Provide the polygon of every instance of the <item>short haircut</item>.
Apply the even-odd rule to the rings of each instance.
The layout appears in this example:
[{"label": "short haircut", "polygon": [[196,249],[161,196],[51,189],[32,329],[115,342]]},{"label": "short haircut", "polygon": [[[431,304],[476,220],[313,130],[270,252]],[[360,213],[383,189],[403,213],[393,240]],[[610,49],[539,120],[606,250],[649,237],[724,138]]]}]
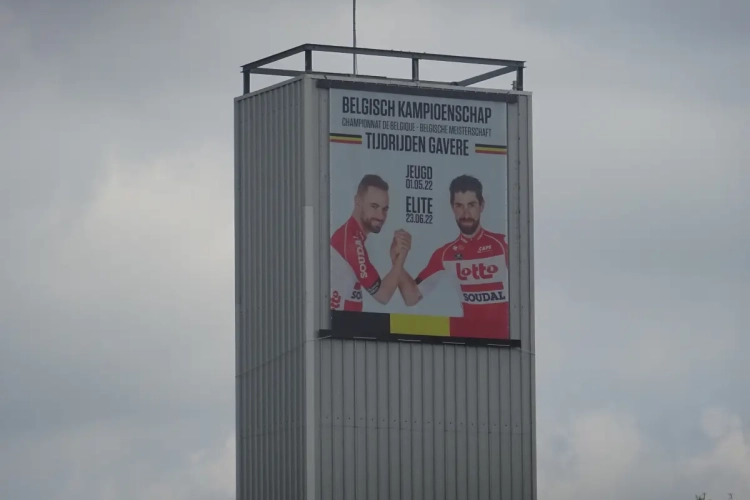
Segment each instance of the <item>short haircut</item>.
[{"label": "short haircut", "polygon": [[372,187],[386,191],[388,191],[389,187],[388,183],[379,176],[374,174],[368,174],[363,177],[358,186],[357,195],[361,195],[365,193],[369,187]]},{"label": "short haircut", "polygon": [[481,182],[473,176],[465,175],[461,175],[452,181],[449,188],[450,192],[450,203],[453,204],[455,195],[457,193],[469,192],[474,192],[480,204],[484,202],[482,191],[483,189]]}]

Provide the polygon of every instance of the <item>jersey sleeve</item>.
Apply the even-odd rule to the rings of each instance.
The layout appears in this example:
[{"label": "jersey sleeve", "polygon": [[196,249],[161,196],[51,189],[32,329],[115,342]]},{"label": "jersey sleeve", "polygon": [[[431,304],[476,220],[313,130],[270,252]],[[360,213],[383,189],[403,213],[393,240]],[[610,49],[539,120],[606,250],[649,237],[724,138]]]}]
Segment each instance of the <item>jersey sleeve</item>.
[{"label": "jersey sleeve", "polygon": [[425,295],[431,291],[436,286],[445,270],[443,258],[443,247],[434,252],[424,269],[419,273],[415,279],[415,281],[419,287],[421,294]]},{"label": "jersey sleeve", "polygon": [[378,272],[371,262],[363,241],[358,239],[350,239],[346,244],[344,250],[344,258],[352,269],[355,275],[357,280],[361,285],[369,294],[374,295],[379,290],[381,283],[381,278]]}]

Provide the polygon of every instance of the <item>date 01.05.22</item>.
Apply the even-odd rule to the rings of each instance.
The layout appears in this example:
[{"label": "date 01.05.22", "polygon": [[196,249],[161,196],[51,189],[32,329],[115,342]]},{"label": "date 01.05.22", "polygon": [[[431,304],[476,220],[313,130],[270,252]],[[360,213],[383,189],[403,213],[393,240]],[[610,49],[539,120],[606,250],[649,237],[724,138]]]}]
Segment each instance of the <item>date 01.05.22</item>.
[{"label": "date 01.05.22", "polygon": [[405,187],[408,189],[423,190],[430,191],[433,189],[432,170],[432,166],[418,165],[407,165],[407,169],[405,183]]}]

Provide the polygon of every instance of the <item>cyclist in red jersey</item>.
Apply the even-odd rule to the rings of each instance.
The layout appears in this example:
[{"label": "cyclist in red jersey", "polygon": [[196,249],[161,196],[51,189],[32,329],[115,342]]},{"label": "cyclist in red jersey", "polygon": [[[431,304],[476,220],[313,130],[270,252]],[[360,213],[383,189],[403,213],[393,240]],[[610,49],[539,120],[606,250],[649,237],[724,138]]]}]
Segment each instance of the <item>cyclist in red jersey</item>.
[{"label": "cyclist in red jersey", "polygon": [[386,222],[389,205],[388,184],[378,175],[365,175],[359,184],[354,200],[354,207],[351,217],[334,232],[330,240],[331,291],[330,306],[332,310],[363,311],[363,289],[382,304],[388,303],[398,287],[398,282],[409,248],[408,240],[400,232],[394,236],[393,247],[399,251],[399,255],[393,259],[393,266],[383,279],[370,261],[365,245],[368,234],[379,234]]},{"label": "cyclist in red jersey", "polygon": [[[424,269],[414,279],[405,270],[401,275],[399,289],[407,306],[415,305],[444,278],[448,278],[460,292],[463,318],[451,318],[451,336],[508,338],[508,315],[509,307],[507,291],[508,271],[508,246],[505,235],[488,231],[482,227],[480,222],[484,204],[481,181],[471,176],[462,175],[452,181],[449,188],[451,205],[460,232],[456,238],[437,249],[432,255]],[[399,257],[399,247],[392,245],[391,259]]]}]

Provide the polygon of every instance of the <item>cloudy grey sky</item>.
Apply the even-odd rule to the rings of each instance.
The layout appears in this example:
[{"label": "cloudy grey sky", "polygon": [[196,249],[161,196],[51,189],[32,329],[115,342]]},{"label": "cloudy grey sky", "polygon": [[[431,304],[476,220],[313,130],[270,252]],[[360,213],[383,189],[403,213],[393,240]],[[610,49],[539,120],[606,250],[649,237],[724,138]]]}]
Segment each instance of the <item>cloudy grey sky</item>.
[{"label": "cloudy grey sky", "polygon": [[[350,44],[350,2],[166,1],[0,0],[0,399],[0,499],[229,499],[234,497],[233,192],[233,97],[241,93],[239,65],[304,42]],[[749,136],[750,4],[745,0],[528,0],[524,2],[386,0],[386,4],[359,0],[358,42],[363,46],[527,59],[526,87],[534,92],[536,233],[539,497],[566,500],[653,498],[688,499],[705,490],[714,498],[750,499],[750,336],[741,316],[750,298],[750,178],[745,147]],[[406,76],[409,64],[360,59],[360,72]],[[476,70],[436,64],[423,67],[423,78],[461,79]],[[323,70],[347,71],[349,57],[316,57]],[[507,88],[510,76],[493,83]],[[276,80],[257,78],[255,86]]]}]

